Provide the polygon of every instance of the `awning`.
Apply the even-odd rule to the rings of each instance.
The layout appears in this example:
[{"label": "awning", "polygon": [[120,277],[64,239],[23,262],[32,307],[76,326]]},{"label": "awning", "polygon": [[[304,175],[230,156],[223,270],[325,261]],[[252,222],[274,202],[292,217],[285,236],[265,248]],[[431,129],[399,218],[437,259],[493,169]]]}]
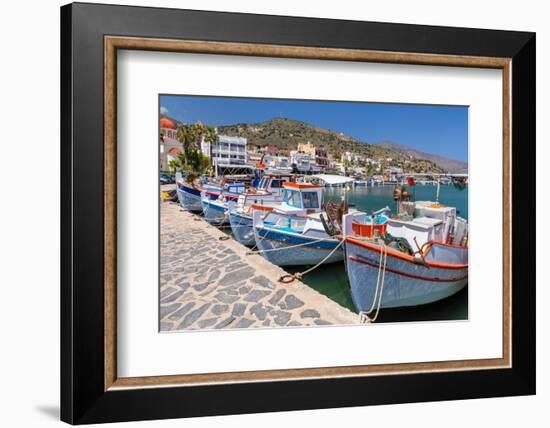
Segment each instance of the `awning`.
[{"label": "awning", "polygon": [[318,175],[313,175],[310,177],[314,177],[324,181],[325,182],[330,185],[341,184],[350,183],[355,181],[354,178],[337,175],[321,174],[316,174]]}]

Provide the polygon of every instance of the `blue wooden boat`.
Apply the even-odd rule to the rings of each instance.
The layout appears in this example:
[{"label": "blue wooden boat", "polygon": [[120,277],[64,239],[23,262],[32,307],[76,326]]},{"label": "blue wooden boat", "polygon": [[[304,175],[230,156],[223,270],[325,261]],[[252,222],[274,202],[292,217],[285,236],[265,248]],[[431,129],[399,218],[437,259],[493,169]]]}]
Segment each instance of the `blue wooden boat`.
[{"label": "blue wooden boat", "polygon": [[228,217],[235,239],[245,246],[253,246],[255,242],[253,227],[253,220],[252,215],[254,210],[269,211],[275,206],[282,202],[283,188],[283,183],[295,181],[295,177],[291,174],[265,173],[261,179],[257,188],[248,190],[240,195],[235,206],[229,209]]},{"label": "blue wooden boat", "polygon": [[284,183],[283,202],[266,215],[260,211],[253,211],[253,224],[255,243],[261,255],[271,262],[279,266],[302,265],[314,265],[320,263],[331,263],[343,260],[343,253],[340,239],[330,236],[327,232],[321,218],[322,187],[305,183]]},{"label": "blue wooden boat", "polygon": [[221,225],[228,221],[228,209],[237,203],[236,202],[240,194],[246,191],[246,186],[242,183],[227,183],[217,198],[212,198],[212,192],[204,191],[201,194],[201,204],[203,213],[205,218],[210,224]]},{"label": "blue wooden boat", "polygon": [[202,188],[193,184],[188,183],[181,180],[177,180],[176,183],[176,187],[177,195],[180,205],[185,209],[192,212],[202,212],[201,196]]}]

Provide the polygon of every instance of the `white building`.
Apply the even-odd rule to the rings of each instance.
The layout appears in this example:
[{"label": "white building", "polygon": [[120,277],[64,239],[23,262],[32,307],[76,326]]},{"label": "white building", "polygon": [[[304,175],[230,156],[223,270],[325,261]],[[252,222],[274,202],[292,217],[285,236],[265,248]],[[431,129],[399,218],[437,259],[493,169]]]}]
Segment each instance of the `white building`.
[{"label": "white building", "polygon": [[218,135],[218,141],[213,143],[204,141],[201,142],[201,150],[206,156],[210,157],[213,165],[243,165],[247,163],[247,139],[242,137]]},{"label": "white building", "polygon": [[317,173],[322,171],[322,168],[317,164],[315,155],[310,153],[305,153],[297,151],[291,151],[291,163],[296,166],[297,170],[302,173]]},{"label": "white building", "polygon": [[367,156],[351,152],[344,152],[341,156],[341,162],[345,162],[345,161],[353,163],[375,164],[377,164],[377,162]]}]

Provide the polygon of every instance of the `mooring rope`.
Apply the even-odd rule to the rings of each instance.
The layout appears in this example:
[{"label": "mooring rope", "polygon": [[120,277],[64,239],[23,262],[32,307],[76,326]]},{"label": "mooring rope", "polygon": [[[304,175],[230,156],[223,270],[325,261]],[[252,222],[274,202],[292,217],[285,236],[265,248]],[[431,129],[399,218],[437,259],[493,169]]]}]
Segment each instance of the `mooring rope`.
[{"label": "mooring rope", "polygon": [[[217,227],[220,227],[225,224],[225,212],[224,214],[224,218],[223,220],[215,221],[209,221],[207,220],[208,223],[213,225]],[[207,215],[209,208],[210,210],[210,206],[207,204],[205,209],[203,206],[203,214],[205,218],[205,220]]]},{"label": "mooring rope", "polygon": [[314,270],[321,265],[332,256],[336,250],[342,246],[345,240],[341,240],[338,244],[329,254],[318,263],[312,267],[304,271],[293,274],[286,274],[279,277],[278,281],[284,283],[288,283],[292,282],[297,279],[301,281],[301,278]]},{"label": "mooring rope", "polygon": [[221,224],[218,228],[234,228],[247,227],[251,228],[253,226],[247,225],[234,225],[228,224],[230,225],[225,224]]},{"label": "mooring rope", "polygon": [[[387,249],[384,243],[382,243],[380,253],[379,267],[378,271],[376,287],[374,298],[371,306],[368,311],[359,311],[360,319],[361,323],[374,323],[378,317],[380,310],[383,294],[385,282],[385,276],[387,261]],[[372,317],[370,316],[373,311],[375,311],[375,315]]]},{"label": "mooring rope", "polygon": [[[326,242],[331,242],[335,241],[331,239],[322,238],[320,239],[319,239],[300,244],[296,244],[294,245],[275,248],[273,248],[251,252],[245,253],[248,255],[255,255],[255,254],[271,252],[278,251],[295,248],[307,246],[311,244],[312,244],[325,241]],[[270,239],[268,238],[264,238],[260,236],[261,240]]]}]

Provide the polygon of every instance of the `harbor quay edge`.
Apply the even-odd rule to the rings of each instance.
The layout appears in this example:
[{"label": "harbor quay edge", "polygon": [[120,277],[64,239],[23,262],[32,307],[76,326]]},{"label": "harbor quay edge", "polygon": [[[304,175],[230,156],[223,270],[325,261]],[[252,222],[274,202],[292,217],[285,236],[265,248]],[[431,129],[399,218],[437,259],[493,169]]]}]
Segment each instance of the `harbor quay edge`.
[{"label": "harbor quay edge", "polygon": [[160,215],[160,332],[170,332],[203,329],[229,329],[290,327],[359,324],[359,316],[296,279],[291,284],[283,284],[277,280],[287,272],[258,255],[250,255],[250,249],[242,245],[200,217],[184,210],[177,203],[161,202]]}]

